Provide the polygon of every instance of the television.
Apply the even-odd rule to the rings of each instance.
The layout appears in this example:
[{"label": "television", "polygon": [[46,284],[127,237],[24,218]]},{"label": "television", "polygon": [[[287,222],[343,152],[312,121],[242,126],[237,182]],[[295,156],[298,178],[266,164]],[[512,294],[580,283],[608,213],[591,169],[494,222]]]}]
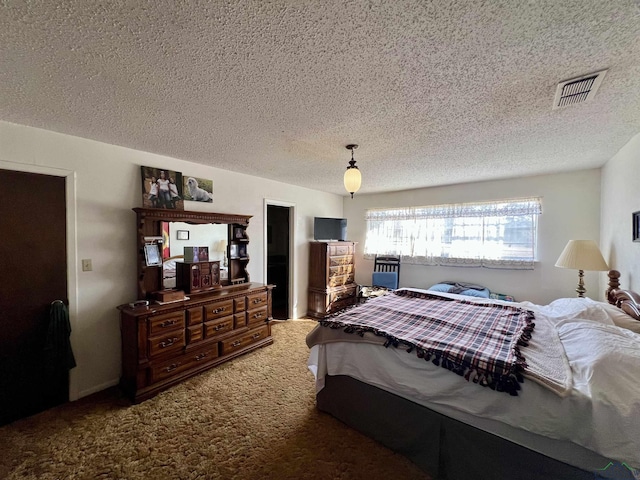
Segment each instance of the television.
[{"label": "television", "polygon": [[322,240],[327,241],[331,240],[336,241],[347,241],[347,219],[337,218],[315,217],[314,220],[314,240]]}]

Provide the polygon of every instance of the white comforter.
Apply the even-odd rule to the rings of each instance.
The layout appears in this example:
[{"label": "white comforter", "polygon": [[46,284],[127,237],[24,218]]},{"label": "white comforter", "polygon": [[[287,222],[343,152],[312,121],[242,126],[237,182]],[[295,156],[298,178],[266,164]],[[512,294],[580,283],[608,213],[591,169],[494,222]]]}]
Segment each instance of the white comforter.
[{"label": "white comforter", "polygon": [[[346,375],[379,387],[476,426],[500,433],[499,423],[516,428],[503,436],[517,442],[518,429],[550,438],[577,444],[610,459],[640,468],[640,335],[613,324],[621,312],[613,306],[588,299],[559,299],[544,307],[525,302],[518,304],[535,312],[537,321],[546,321],[554,326],[570,367],[569,392],[563,396],[529,379],[524,382],[521,393],[516,397],[510,397],[479,386],[402,350],[362,343],[340,342],[317,345],[312,348],[308,366],[316,376],[318,390],[322,388],[325,375]],[[554,457],[567,461],[560,452]],[[441,294],[453,298],[462,298],[457,295]],[[526,347],[523,351],[526,360]]]}]

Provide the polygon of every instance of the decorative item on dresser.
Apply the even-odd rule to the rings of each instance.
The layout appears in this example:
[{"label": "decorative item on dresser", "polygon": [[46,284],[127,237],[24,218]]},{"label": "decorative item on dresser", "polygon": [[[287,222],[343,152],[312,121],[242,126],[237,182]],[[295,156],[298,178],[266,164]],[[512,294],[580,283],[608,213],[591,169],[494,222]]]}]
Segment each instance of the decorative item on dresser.
[{"label": "decorative item on dresser", "polygon": [[[250,216],[197,212],[143,209],[134,209],[137,215],[138,235],[138,299],[145,300],[119,306],[121,322],[122,350],[122,366],[121,387],[134,403],[145,400],[189,377],[243,354],[273,343],[271,335],[272,305],[271,294],[273,286],[249,282],[247,249],[249,241],[246,231]],[[240,242],[246,254],[241,258],[228,258],[230,272],[228,281],[220,278],[220,261],[214,261],[177,263],[179,286],[182,290],[164,290],[162,266],[147,266],[144,255],[145,238],[160,235],[167,222],[184,222],[194,224],[227,224],[228,242]],[[181,298],[164,302],[154,301],[160,291],[165,295],[173,291]],[[185,297],[182,289],[190,296]]]},{"label": "decorative item on dresser", "polygon": [[353,305],[357,302],[357,285],[355,281],[355,268],[354,264],[355,242],[327,242],[315,241],[310,243],[309,285],[308,300],[308,316],[320,319],[347,307]]},{"label": "decorative item on dresser", "polygon": [[200,292],[213,290],[220,287],[220,261],[203,261],[194,263],[186,262],[177,262],[176,265],[176,284],[177,288],[182,288],[185,292],[190,294]]}]

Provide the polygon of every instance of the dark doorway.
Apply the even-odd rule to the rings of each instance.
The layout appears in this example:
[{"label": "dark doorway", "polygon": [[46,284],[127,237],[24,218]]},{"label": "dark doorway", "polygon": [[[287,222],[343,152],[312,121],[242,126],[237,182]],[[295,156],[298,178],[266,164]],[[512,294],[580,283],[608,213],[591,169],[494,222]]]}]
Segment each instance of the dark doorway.
[{"label": "dark doorway", "polygon": [[289,269],[290,227],[289,223],[290,213],[290,207],[279,206],[275,205],[267,205],[267,283],[276,285],[272,292],[273,308],[273,317],[276,319],[289,319],[289,313],[288,308],[289,302]]},{"label": "dark doorway", "polygon": [[68,370],[61,375],[47,367],[44,349],[47,338],[51,303],[55,300],[61,300],[68,305],[67,292],[66,219],[65,178],[5,170],[0,170],[0,257],[2,261],[2,273],[4,280],[0,298],[0,425],[28,416],[68,401]]}]

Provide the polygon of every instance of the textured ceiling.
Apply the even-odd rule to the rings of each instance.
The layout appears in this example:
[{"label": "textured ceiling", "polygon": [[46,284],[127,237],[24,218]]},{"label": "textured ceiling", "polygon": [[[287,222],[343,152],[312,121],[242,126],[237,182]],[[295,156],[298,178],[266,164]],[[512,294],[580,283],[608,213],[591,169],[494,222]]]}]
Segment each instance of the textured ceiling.
[{"label": "textured ceiling", "polygon": [[[358,143],[355,158],[363,176],[362,194],[602,166],[640,129],[640,8],[636,0],[488,0],[482,1],[368,0],[305,1],[301,0],[171,1],[11,0],[0,2],[0,119],[165,155],[343,195],[342,176],[350,156],[344,145]],[[557,82],[603,69],[610,69],[592,102],[557,110],[551,109]]]}]

